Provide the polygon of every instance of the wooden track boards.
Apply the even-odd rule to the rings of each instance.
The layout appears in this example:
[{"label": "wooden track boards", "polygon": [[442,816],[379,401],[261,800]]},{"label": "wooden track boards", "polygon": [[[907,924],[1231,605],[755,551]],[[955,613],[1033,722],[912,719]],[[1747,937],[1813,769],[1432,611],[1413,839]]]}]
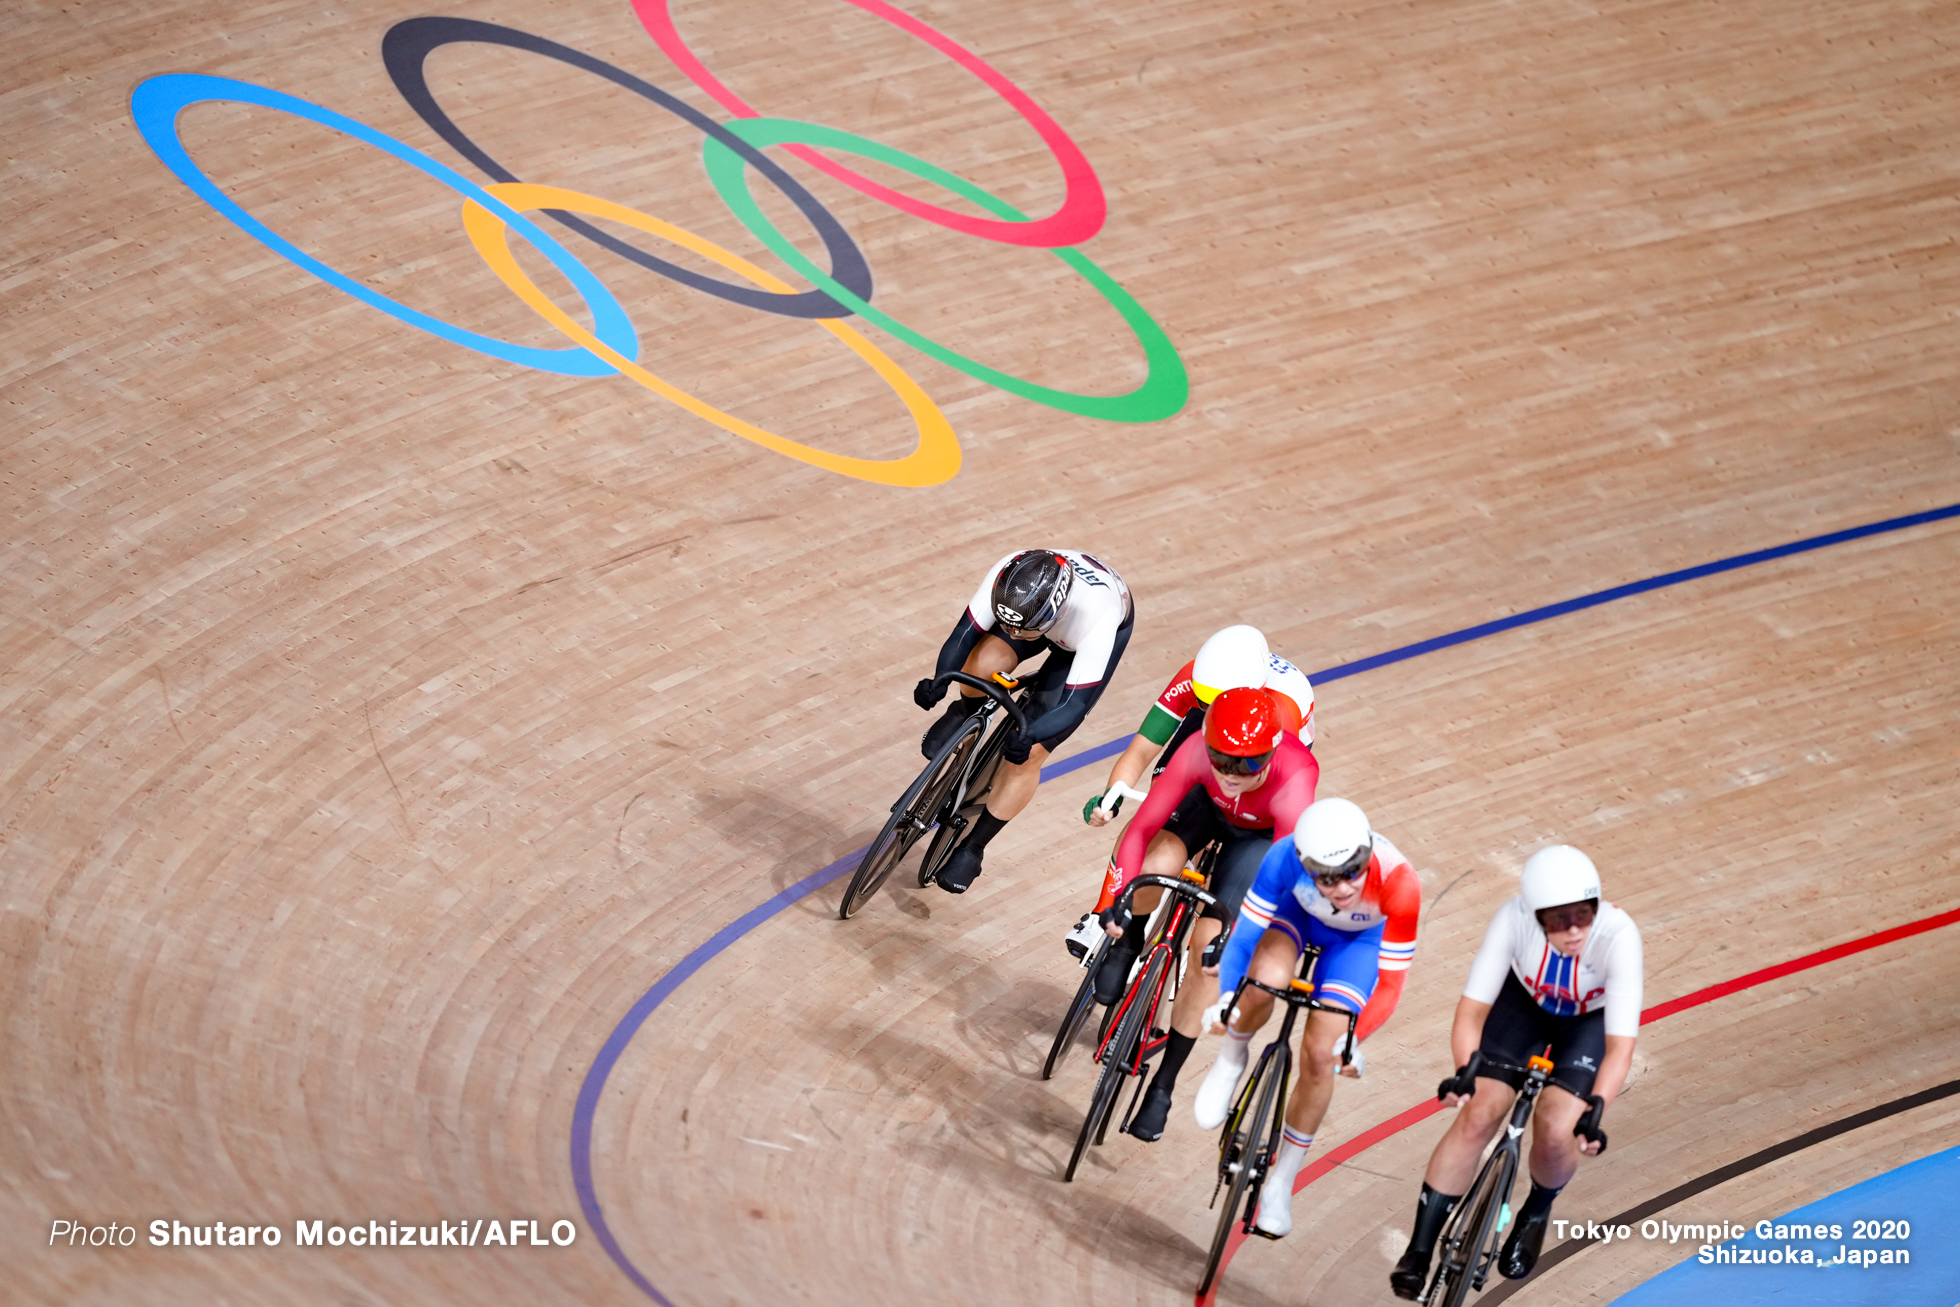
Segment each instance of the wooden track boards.
[{"label": "wooden track boards", "polygon": [[[333,107],[460,166],[393,92],[376,53],[396,6],[19,4],[5,53],[4,562],[0,575],[0,975],[6,983],[0,1186],[10,1296],[61,1303],[644,1301],[586,1230],[568,1251],[49,1250],[51,1219],[281,1222],[581,1216],[566,1161],[577,1090],[607,1036],[652,982],[743,911],[863,843],[916,762],[915,680],[983,567],[1009,548],[1044,541],[1096,550],[1133,584],[1140,625],[1115,685],[1071,748],[1128,731],[1166,675],[1217,625],[1245,619],[1310,669],[1692,564],[1955,501],[1954,11],[1898,4],[1657,3],[1603,12],[1549,4],[1040,6],[1000,1],[915,9],[1025,87],[1083,147],[1110,194],[1110,221],[1087,251],[1163,323],[1191,367],[1192,400],[1172,421],[1128,428],[1053,413],[892,346],[962,433],[966,469],[941,488],[897,492],[812,471],[679,413],[626,381],[561,378],[496,363],[387,319],[269,254],[182,189],[129,126],[128,93],[146,76],[192,70],[257,82]],[[1321,1134],[1329,1146],[1416,1102],[1443,1070],[1445,1021],[1479,932],[1531,847],[1557,837],[1585,846],[1648,936],[1650,1002],[1953,906],[1958,525],[1879,537],[1637,598],[1325,686],[1322,792],[1355,797],[1418,863],[1433,900],[1406,999]],[[1100,766],[1059,783],[1005,833],[966,899],[896,887],[844,924],[829,890],[766,922],[674,994],[625,1050],[594,1123],[594,1177],[624,1252],[672,1303],[1175,1302],[1196,1282],[1208,1155],[1186,1112],[1204,1044],[1161,1144],[1112,1139],[1069,1187],[1057,1179],[1088,1079],[1034,1077],[1072,975],[1058,937],[1091,898],[1108,841],[1074,817]],[[1952,939],[1927,935],[1682,1014],[1648,1032],[1608,1157],[1582,1171],[1561,1211],[1603,1217],[1734,1157],[1960,1072]],[[1027,127],[971,77],[852,7],[714,2],[677,15],[707,65],[769,112],[849,127],[959,170],[1033,213],[1060,200],[1060,176]],[[524,344],[560,344],[476,263],[441,187],[328,131],[257,110],[201,105],[183,117],[191,150],[235,198],[308,250],[424,311]],[[1004,371],[1105,394],[1142,379],[1117,315],[1050,255],[970,241],[886,210],[806,168],[797,173],[866,248],[886,308]],[[636,205],[768,263],[701,179],[694,131],[583,75],[503,50],[445,50],[430,63],[438,95],[514,172]],[[572,242],[630,310],[665,374],[758,424],[865,457],[903,454],[911,434],[884,383],[813,328],[720,304]],[[1223,1302],[1379,1301],[1437,1121],[1372,1150],[1298,1199],[1295,1237],[1233,1261]],[[1768,1216],[1954,1142],[1952,1106],[1910,1113],[1707,1195],[1701,1216]],[[604,56],[707,109],[620,5],[457,7]],[[1606,1301],[1673,1260],[1643,1244],[1584,1253],[1518,1301]]]}]

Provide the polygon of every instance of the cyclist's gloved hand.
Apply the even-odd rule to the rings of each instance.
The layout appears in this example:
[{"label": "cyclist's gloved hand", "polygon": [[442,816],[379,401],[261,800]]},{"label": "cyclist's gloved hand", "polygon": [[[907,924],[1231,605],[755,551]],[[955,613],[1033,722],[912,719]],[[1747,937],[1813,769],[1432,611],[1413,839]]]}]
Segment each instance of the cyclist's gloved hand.
[{"label": "cyclist's gloved hand", "polygon": [[1208,1033],[1222,1033],[1225,1025],[1231,1014],[1230,1010],[1235,994],[1225,994],[1201,1013],[1201,1031]]},{"label": "cyclist's gloved hand", "polygon": [[1028,761],[1035,742],[1018,730],[1009,727],[1003,747],[1002,756],[1006,762],[1016,765],[1024,764]]},{"label": "cyclist's gloved hand", "polygon": [[913,692],[914,701],[922,710],[929,710],[936,706],[944,697],[947,691],[947,685],[936,681],[936,678],[929,677],[919,681]]},{"label": "cyclist's gloved hand", "polygon": [[1438,1101],[1445,1100],[1453,1094],[1466,1099],[1474,1095],[1476,1074],[1482,1060],[1481,1051],[1472,1054],[1470,1061],[1460,1068],[1454,1076],[1439,1083],[1437,1094]]},{"label": "cyclist's gloved hand", "polygon": [[[1085,802],[1082,815],[1085,822],[1094,827],[1105,823],[1096,820],[1105,795],[1100,791]],[[1119,815],[1124,797],[1119,795],[1107,811],[1104,821]]]},{"label": "cyclist's gloved hand", "polygon": [[1607,1144],[1607,1133],[1599,1126],[1605,1106],[1604,1100],[1599,1095],[1588,1095],[1589,1107],[1574,1127],[1573,1134],[1587,1143],[1596,1144],[1597,1148],[1588,1148],[1582,1143],[1581,1150],[1590,1156],[1595,1156],[1605,1151]]},{"label": "cyclist's gloved hand", "polygon": [[1358,1079],[1365,1075],[1365,1055],[1358,1041],[1352,1041],[1351,1034],[1344,1032],[1334,1045],[1332,1051],[1337,1063],[1351,1047],[1350,1059],[1346,1065],[1340,1068],[1339,1073]]},{"label": "cyclist's gloved hand", "polygon": [[1120,937],[1133,921],[1133,913],[1126,898],[1119,900],[1100,912],[1098,919],[1107,934],[1113,938]]}]

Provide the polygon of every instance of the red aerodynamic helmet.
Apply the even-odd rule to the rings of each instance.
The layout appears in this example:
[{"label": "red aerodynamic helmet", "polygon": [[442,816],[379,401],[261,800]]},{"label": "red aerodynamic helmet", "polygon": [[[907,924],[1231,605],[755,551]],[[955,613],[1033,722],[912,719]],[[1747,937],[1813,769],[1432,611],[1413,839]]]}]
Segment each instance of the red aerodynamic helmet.
[{"label": "red aerodynamic helmet", "polygon": [[1224,690],[1213,700],[1205,715],[1204,736],[1213,767],[1229,773],[1249,774],[1261,769],[1279,745],[1283,730],[1281,711],[1271,692],[1261,688],[1240,687]]}]

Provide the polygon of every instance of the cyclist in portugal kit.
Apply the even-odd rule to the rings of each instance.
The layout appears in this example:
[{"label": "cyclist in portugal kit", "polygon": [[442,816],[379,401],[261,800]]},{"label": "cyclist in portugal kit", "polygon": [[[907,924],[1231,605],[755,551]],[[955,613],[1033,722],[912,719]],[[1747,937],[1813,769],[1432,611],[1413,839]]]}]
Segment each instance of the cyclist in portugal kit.
[{"label": "cyclist in portugal kit", "polygon": [[[1317,800],[1301,817],[1291,839],[1276,841],[1263,859],[1219,966],[1218,999],[1205,1025],[1228,1038],[1193,1102],[1197,1123],[1216,1130],[1229,1114],[1248,1061],[1250,1041],[1270,1015],[1274,999],[1263,991],[1248,987],[1227,1025],[1217,1025],[1244,975],[1281,989],[1290,982],[1305,944],[1321,949],[1311,977],[1314,998],[1331,1007],[1359,1013],[1354,1031],[1357,1044],[1382,1026],[1396,1007],[1415,951],[1421,887],[1411,863],[1383,836],[1372,831],[1363,810],[1343,798]],[[1288,1101],[1281,1145],[1261,1190],[1254,1225],[1270,1236],[1290,1233],[1293,1183],[1329,1106],[1348,1025],[1340,1011],[1310,1010],[1302,1038],[1300,1074]],[[1358,1046],[1346,1073],[1358,1079],[1366,1065]]]},{"label": "cyclist in portugal kit", "polygon": [[[1011,673],[1019,664],[1047,651],[1035,683],[1035,716],[1025,733],[1011,731],[983,811],[939,874],[937,883],[950,893],[964,893],[980,873],[985,847],[1004,825],[1023,810],[1036,790],[1043,761],[1081,724],[1113,674],[1132,633],[1133,607],[1127,587],[1115,571],[1090,554],[1065,550],[1032,550],[1009,555],[990,568],[940,651],[934,673],[914,687],[915,703],[930,711],[945,694],[945,686],[934,687],[934,676],[958,669],[979,677]],[[982,692],[963,685],[959,696],[925,733],[921,749],[930,759],[953,737],[982,703]]]},{"label": "cyclist in portugal kit", "polygon": [[1459,1072],[1440,1087],[1439,1098],[1460,1110],[1431,1157],[1421,1189],[1412,1239],[1390,1276],[1392,1290],[1403,1299],[1419,1298],[1443,1224],[1474,1176],[1483,1149],[1503,1125],[1525,1076],[1519,1068],[1548,1045],[1555,1069],[1534,1113],[1530,1165],[1532,1188],[1497,1259],[1503,1276],[1522,1280],[1535,1268],[1553,1201],[1575,1172],[1580,1155],[1597,1156],[1608,1142],[1599,1117],[1623,1087],[1633,1058],[1643,999],[1643,953],[1640,933],[1627,913],[1601,898],[1598,871],[1581,851],[1559,844],[1534,853],[1524,867],[1519,894],[1500,907],[1491,921],[1456,1010],[1450,1041]]},{"label": "cyclist in portugal kit", "polygon": [[[1320,770],[1312,751],[1284,730],[1276,697],[1266,689],[1243,687],[1222,691],[1207,708],[1202,733],[1185,740],[1152,787],[1117,847],[1115,889],[1098,919],[1112,941],[1096,979],[1097,997],[1107,1004],[1119,997],[1143,943],[1143,920],[1154,903],[1155,890],[1139,891],[1134,913],[1123,916],[1117,900],[1130,883],[1141,874],[1176,876],[1191,855],[1214,838],[1222,845],[1212,870],[1211,892],[1230,921],[1274,838],[1288,834],[1312,801]],[[1200,1032],[1203,1010],[1216,991],[1212,977],[1188,964],[1172,1010],[1171,1030],[1155,1074],[1132,1120],[1130,1133],[1149,1143],[1160,1137],[1169,1113],[1176,1079]]]}]

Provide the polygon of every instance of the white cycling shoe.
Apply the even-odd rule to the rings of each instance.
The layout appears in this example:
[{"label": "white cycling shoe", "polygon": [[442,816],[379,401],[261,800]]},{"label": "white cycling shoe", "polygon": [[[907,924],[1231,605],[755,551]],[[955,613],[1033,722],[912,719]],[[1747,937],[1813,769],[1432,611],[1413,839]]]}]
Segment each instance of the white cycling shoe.
[{"label": "white cycling shoe", "polygon": [[1068,952],[1081,965],[1086,966],[1088,957],[1106,935],[1095,913],[1084,915],[1066,935],[1065,942]]},{"label": "white cycling shoe", "polygon": [[1255,1218],[1255,1229],[1276,1239],[1289,1234],[1293,1224],[1291,1215],[1292,1177],[1287,1177],[1284,1182],[1269,1174],[1261,1190]]},{"label": "white cycling shoe", "polygon": [[1239,1083],[1249,1060],[1249,1042],[1234,1041],[1229,1038],[1197,1091],[1193,1103],[1194,1116],[1201,1129],[1211,1130],[1220,1127],[1230,1113]]}]

